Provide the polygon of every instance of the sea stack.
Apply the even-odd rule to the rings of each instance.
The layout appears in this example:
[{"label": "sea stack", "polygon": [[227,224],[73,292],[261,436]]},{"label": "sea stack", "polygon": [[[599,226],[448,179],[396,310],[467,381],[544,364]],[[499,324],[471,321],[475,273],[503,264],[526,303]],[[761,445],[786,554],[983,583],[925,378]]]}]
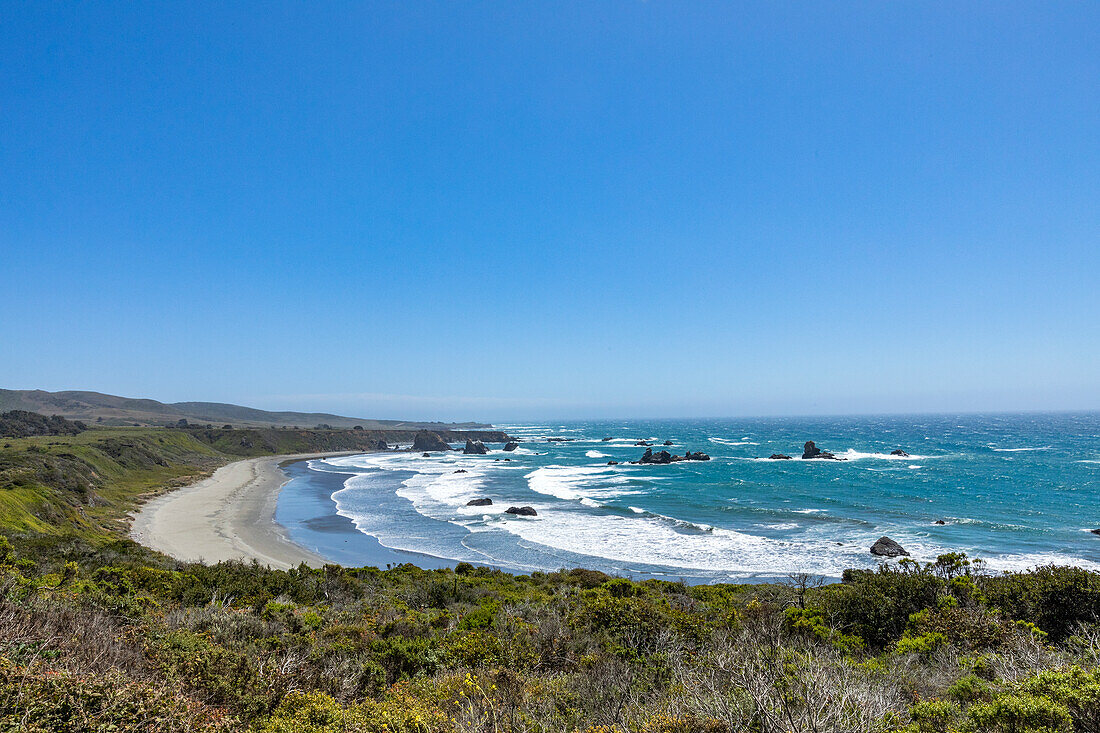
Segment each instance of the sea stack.
[{"label": "sea stack", "polygon": [[509,452],[515,451],[519,446],[518,442],[514,441],[508,441],[503,448],[504,451]]},{"label": "sea stack", "polygon": [[804,452],[802,458],[805,460],[816,459],[839,460],[833,453],[827,451],[823,451],[817,447],[813,441],[807,441],[804,446]]},{"label": "sea stack", "polygon": [[872,545],[870,549],[871,554],[884,557],[892,558],[900,556],[909,556],[909,553],[898,543],[887,536],[883,536]]},{"label": "sea stack", "polygon": [[475,441],[471,439],[467,439],[463,452],[465,454],[472,454],[483,455],[488,453],[486,446],[480,441]]},{"label": "sea stack", "polygon": [[412,449],[415,451],[450,451],[451,447],[436,433],[427,431],[421,431],[416,434]]}]

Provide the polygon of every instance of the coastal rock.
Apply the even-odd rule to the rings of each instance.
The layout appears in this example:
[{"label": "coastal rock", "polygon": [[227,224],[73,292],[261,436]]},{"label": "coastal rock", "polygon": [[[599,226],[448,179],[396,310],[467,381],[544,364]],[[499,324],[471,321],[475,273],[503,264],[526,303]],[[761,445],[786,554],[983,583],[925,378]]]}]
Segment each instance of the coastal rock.
[{"label": "coastal rock", "polygon": [[654,453],[651,448],[647,448],[643,456],[636,462],[642,464],[664,465],[682,461],[709,461],[711,457],[707,454],[702,452],[695,452],[687,451],[684,456],[680,456],[672,454],[668,451],[664,450]]},{"label": "coastal rock", "polygon": [[669,440],[665,440],[663,444],[665,446],[671,446],[674,444],[673,441]]},{"label": "coastal rock", "polygon": [[475,441],[471,439],[467,439],[463,452],[465,454],[472,454],[483,455],[488,453],[488,450],[484,444],[480,441]]},{"label": "coastal rock", "polygon": [[900,449],[896,449],[891,451],[890,455],[904,457],[908,457],[911,455],[906,452]]},{"label": "coastal rock", "polygon": [[638,463],[645,464],[652,464],[661,465],[673,463],[673,457],[668,450],[663,450],[655,454],[651,448],[647,448],[645,452]]},{"label": "coastal rock", "polygon": [[644,440],[640,440],[635,442],[634,446],[648,446],[652,445],[652,444]]},{"label": "coastal rock", "polygon": [[777,454],[773,454],[768,458],[771,460],[792,460],[791,456],[783,454]]},{"label": "coastal rock", "polygon": [[506,509],[504,513],[521,516],[537,516],[537,513],[535,509],[529,506],[518,507],[512,506]]},{"label": "coastal rock", "polygon": [[451,447],[436,433],[427,431],[421,431],[416,434],[412,448],[415,451],[450,451]]},{"label": "coastal rock", "polygon": [[870,551],[873,555],[891,558],[901,556],[909,556],[909,554],[900,544],[888,537],[883,536],[871,546]]},{"label": "coastal rock", "polygon": [[814,441],[807,441],[804,446],[804,452],[802,458],[805,460],[814,459],[837,460],[846,460],[836,457],[832,452],[823,451],[815,446]]},{"label": "coastal rock", "polygon": [[1089,530],[1092,534],[1100,536],[1100,528],[1096,529]]},{"label": "coastal rock", "polygon": [[619,465],[619,462],[614,460],[611,460],[607,462],[607,465]]},{"label": "coastal rock", "polygon": [[572,442],[575,440],[572,438],[553,437],[555,438],[548,438],[547,441],[552,443],[557,442]]},{"label": "coastal rock", "polygon": [[605,437],[600,440],[603,442],[609,442],[614,439],[611,437]]},{"label": "coastal rock", "polygon": [[491,506],[493,503],[492,499],[488,498],[477,498],[471,500],[467,502],[466,506]]},{"label": "coastal rock", "polygon": [[939,519],[934,522],[934,524],[939,525],[946,525],[946,521],[941,519]]},{"label": "coastal rock", "polygon": [[427,457],[431,457],[431,454],[427,452],[423,452],[425,453],[422,453],[422,457],[429,458]]},{"label": "coastal rock", "polygon": [[503,450],[507,452],[511,452],[517,449],[519,445],[517,441],[509,441],[504,446]]},{"label": "coastal rock", "polygon": [[388,446],[385,440],[379,439],[374,446],[378,450],[387,450]]}]

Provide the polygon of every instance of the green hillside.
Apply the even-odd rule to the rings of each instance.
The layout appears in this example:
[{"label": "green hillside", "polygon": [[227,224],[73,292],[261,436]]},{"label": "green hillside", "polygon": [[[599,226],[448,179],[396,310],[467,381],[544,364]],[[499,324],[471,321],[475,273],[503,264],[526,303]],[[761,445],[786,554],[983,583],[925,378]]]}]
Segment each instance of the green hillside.
[{"label": "green hillside", "polygon": [[196,402],[162,403],[155,400],[128,398],[88,391],[70,391],[50,392],[39,390],[0,390],[0,412],[23,410],[108,426],[162,426],[176,423],[182,419],[191,422],[229,424],[236,426],[312,428],[322,424],[335,428],[351,428],[358,426],[374,429],[484,429],[492,426],[479,423],[449,423],[370,419],[341,416],[327,413],[307,413],[291,411],[274,412],[224,403]]}]

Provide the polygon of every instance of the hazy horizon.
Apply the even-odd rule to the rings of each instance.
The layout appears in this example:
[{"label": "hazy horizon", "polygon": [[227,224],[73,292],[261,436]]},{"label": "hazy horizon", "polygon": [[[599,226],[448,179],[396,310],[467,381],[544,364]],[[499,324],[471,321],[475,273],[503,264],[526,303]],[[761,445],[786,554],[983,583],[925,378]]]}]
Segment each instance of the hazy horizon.
[{"label": "hazy horizon", "polygon": [[83,388],[166,401],[197,400],[408,419],[506,421],[600,416],[781,415],[1099,409],[1100,394],[1100,6],[1034,3],[950,5],[612,4],[608,5],[386,4],[235,6],[9,5],[0,32],[3,143],[0,152],[0,247],[7,277],[0,293],[0,384],[15,388]]}]

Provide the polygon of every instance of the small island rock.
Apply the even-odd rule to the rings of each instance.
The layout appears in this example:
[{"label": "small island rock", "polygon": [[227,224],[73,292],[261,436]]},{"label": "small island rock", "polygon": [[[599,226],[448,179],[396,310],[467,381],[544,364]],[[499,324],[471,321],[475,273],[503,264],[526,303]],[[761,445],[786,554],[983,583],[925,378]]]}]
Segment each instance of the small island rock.
[{"label": "small island rock", "polygon": [[773,454],[768,458],[771,460],[792,460],[791,456],[783,454],[777,454]]},{"label": "small island rock", "polygon": [[427,431],[421,431],[416,434],[412,448],[415,451],[450,451],[451,447],[436,433]]},{"label": "small island rock", "polygon": [[813,441],[807,441],[804,446],[804,452],[802,458],[805,460],[814,459],[837,460],[846,460],[838,458],[832,453],[827,451],[823,451],[817,447]]},{"label": "small island rock", "polygon": [[891,558],[901,556],[909,556],[909,554],[900,544],[888,537],[883,536],[872,545],[870,549],[871,554]]},{"label": "small island rock", "polygon": [[512,506],[506,509],[504,513],[521,516],[537,516],[537,513],[535,509],[529,506],[518,507]]},{"label": "small island rock", "polygon": [[517,449],[519,444],[515,441],[509,441],[504,446],[503,450],[507,452],[511,452]]},{"label": "small island rock", "polygon": [[492,499],[488,498],[477,498],[471,500],[467,502],[466,506],[491,506],[493,503]]},{"label": "small island rock", "polygon": [[488,453],[488,450],[484,444],[480,441],[475,441],[471,439],[467,439],[466,444],[463,450],[463,454],[472,454],[483,455]]}]

